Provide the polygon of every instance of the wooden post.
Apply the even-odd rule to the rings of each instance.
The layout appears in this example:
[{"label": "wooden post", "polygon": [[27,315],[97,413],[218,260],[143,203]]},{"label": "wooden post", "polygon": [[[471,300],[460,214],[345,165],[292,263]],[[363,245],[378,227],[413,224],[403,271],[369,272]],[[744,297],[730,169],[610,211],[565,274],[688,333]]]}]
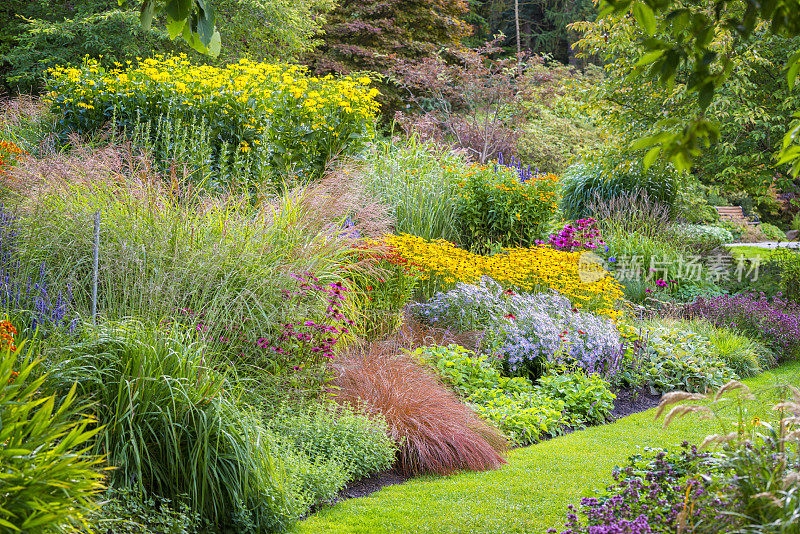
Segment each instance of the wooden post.
[{"label": "wooden post", "polygon": [[100,213],[100,209],[95,213],[94,222],[93,273],[92,298],[91,308],[92,322],[96,325],[97,301],[97,295],[99,268],[99,247]]}]

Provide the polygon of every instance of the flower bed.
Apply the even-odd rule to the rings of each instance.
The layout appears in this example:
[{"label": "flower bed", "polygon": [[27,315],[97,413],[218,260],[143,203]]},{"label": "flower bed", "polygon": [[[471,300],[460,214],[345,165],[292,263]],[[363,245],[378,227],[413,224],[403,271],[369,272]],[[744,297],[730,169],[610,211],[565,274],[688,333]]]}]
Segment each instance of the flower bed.
[{"label": "flower bed", "polygon": [[63,135],[71,131],[88,132],[98,129],[113,118],[120,126],[132,129],[137,121],[151,121],[154,129],[159,118],[169,115],[171,121],[182,120],[184,126],[209,130],[210,136],[221,144],[214,149],[251,153],[268,160],[276,170],[311,176],[319,176],[331,157],[356,150],[374,136],[373,120],[378,110],[377,89],[369,87],[371,79],[364,77],[359,79],[309,76],[304,66],[258,63],[244,59],[223,68],[192,64],[187,58],[157,56],[126,67],[106,70],[96,60],[86,59],[80,68],[54,68],[49,71],[48,96],[54,113],[60,115],[59,127]]},{"label": "flower bed", "polygon": [[790,358],[800,350],[800,305],[777,296],[771,299],[762,294],[752,294],[726,295],[697,300],[686,309],[690,315],[703,317],[717,326],[740,329],[751,336],[763,339],[776,353],[779,361]]},{"label": "flower bed", "polygon": [[385,236],[383,241],[419,271],[421,280],[437,277],[441,285],[448,286],[458,282],[473,282],[486,275],[507,287],[528,291],[552,289],[565,296],[577,307],[585,307],[612,318],[618,317],[621,313],[618,308],[622,295],[621,285],[605,271],[596,266],[584,263],[580,253],[565,252],[545,247],[519,248],[504,249],[503,253],[491,256],[484,256],[471,253],[443,240],[429,241],[406,234],[398,236]]}]

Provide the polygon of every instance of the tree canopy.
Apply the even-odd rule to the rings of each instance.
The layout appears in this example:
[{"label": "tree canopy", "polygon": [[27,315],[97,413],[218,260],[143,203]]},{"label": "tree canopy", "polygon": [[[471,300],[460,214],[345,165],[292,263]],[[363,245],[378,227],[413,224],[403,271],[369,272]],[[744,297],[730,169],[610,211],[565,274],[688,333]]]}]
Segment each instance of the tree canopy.
[{"label": "tree canopy", "polygon": [[[161,13],[165,14],[167,31],[172,39],[180,35],[194,49],[212,56],[217,56],[221,48],[221,41],[220,34],[216,27],[216,16],[212,0],[143,0],[141,7],[141,22],[143,29],[148,30],[152,25],[154,18]],[[118,0],[120,6],[126,7],[130,0]]]},{"label": "tree canopy", "polygon": [[[683,91],[696,100],[696,111],[691,118],[684,120],[666,117],[659,121],[657,130],[639,139],[636,147],[648,149],[644,164],[650,164],[662,154],[682,169],[687,169],[703,150],[720,139],[720,123],[709,112],[715,96],[727,83],[734,72],[736,43],[742,43],[758,32],[767,32],[778,37],[791,38],[800,36],[800,0],[772,0],[763,2],[753,0],[600,0],[600,16],[616,21],[630,16],[644,33],[633,76],[643,75],[669,88],[675,88],[680,76],[685,73]],[[792,175],[800,175],[800,120],[794,120],[785,135],[776,163],[790,163]],[[800,49],[788,56],[783,65],[786,71],[786,85],[792,92],[800,70]],[[717,33],[721,28],[729,33],[732,43],[720,49]]]}]

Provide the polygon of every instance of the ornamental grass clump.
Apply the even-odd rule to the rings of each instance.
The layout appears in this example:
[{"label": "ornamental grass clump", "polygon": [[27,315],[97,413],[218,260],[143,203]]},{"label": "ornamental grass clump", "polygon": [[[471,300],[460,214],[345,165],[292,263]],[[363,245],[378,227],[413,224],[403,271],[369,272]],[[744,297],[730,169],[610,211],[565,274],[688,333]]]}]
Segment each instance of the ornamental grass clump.
[{"label": "ornamental grass clump", "polygon": [[774,350],[776,357],[779,362],[795,358],[800,354],[800,304],[783,298],[780,294],[770,299],[763,294],[749,293],[751,294],[723,295],[698,300],[687,307],[687,314],[693,317],[702,317],[719,327],[725,327],[739,330],[750,336],[761,340]]},{"label": "ornamental grass clump", "polygon": [[[25,186],[14,189],[18,260],[23,272],[38,272],[44,260],[48,288],[72,288],[72,311],[87,318],[91,308],[93,272],[93,217],[100,210],[100,244],[97,310],[100,317],[115,319],[136,316],[155,323],[176,316],[181,308],[204,313],[204,323],[217,329],[206,333],[217,338],[230,335],[229,326],[240,324],[256,339],[276,340],[281,334],[281,325],[301,319],[321,322],[329,303],[320,292],[299,301],[285,298],[284,290],[298,286],[293,274],[313,271],[323,286],[337,282],[350,289],[355,280],[372,276],[374,263],[369,254],[358,256],[364,249],[341,227],[347,213],[336,213],[338,204],[310,200],[314,186],[297,188],[253,206],[246,195],[231,194],[212,196],[178,179],[167,186],[148,158],[126,144],[105,146],[99,151],[80,143],[69,153],[55,153],[16,169]],[[345,314],[357,321],[360,312],[351,291],[344,303]],[[377,228],[386,222],[374,221]],[[275,358],[270,365],[284,360]]]},{"label": "ornamental grass clump", "polygon": [[165,331],[130,321],[122,324],[103,326],[83,339],[56,350],[49,356],[51,373],[45,387],[62,393],[74,387],[79,397],[93,400],[91,410],[100,427],[92,444],[95,451],[106,455],[109,464],[115,468],[110,474],[114,485],[138,488],[178,502],[183,500],[214,525],[244,532],[248,523],[258,533],[287,527],[306,511],[304,498],[285,483],[280,459],[257,412],[239,400],[233,383],[211,366],[201,344],[187,334]]},{"label": "ornamental grass clump", "polygon": [[484,422],[450,390],[440,382],[432,372],[409,356],[388,354],[379,344],[372,344],[368,347],[351,351],[334,363],[334,399],[339,403],[362,409],[367,413],[385,418],[390,434],[399,448],[396,465],[399,470],[408,475],[427,473],[444,475],[463,470],[481,471],[496,468],[505,463],[500,453],[506,446],[505,438]]},{"label": "ornamental grass clump", "polygon": [[454,241],[458,239],[459,181],[467,166],[465,158],[430,142],[422,143],[414,136],[402,143],[388,142],[379,143],[365,154],[363,174],[369,192],[389,206],[396,223],[394,232],[414,235],[429,239],[444,239]]},{"label": "ornamental grass clump", "polygon": [[59,116],[58,127],[63,135],[73,132],[85,133],[95,131],[113,118],[119,127],[132,131],[135,123],[150,121],[155,129],[160,117],[169,114],[186,125],[194,124],[208,130],[210,138],[219,141],[214,147],[214,155],[253,152],[270,161],[275,171],[284,174],[297,173],[301,178],[319,177],[333,156],[357,150],[374,135],[373,123],[378,110],[377,89],[370,87],[370,78],[310,76],[304,66],[258,63],[246,59],[221,67],[192,64],[184,55],[167,57],[158,56],[108,70],[92,59],[86,58],[81,66],[76,68],[57,67],[49,70],[46,99],[52,104],[52,112]]}]

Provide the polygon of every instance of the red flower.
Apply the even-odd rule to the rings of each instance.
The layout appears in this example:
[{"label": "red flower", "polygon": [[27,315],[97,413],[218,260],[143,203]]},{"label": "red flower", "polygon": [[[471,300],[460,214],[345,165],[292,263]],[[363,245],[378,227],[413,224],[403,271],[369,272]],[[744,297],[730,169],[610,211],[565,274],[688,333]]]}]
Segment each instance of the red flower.
[{"label": "red flower", "polygon": [[503,316],[506,318],[512,319],[516,319],[516,317],[512,314],[507,314]]}]

